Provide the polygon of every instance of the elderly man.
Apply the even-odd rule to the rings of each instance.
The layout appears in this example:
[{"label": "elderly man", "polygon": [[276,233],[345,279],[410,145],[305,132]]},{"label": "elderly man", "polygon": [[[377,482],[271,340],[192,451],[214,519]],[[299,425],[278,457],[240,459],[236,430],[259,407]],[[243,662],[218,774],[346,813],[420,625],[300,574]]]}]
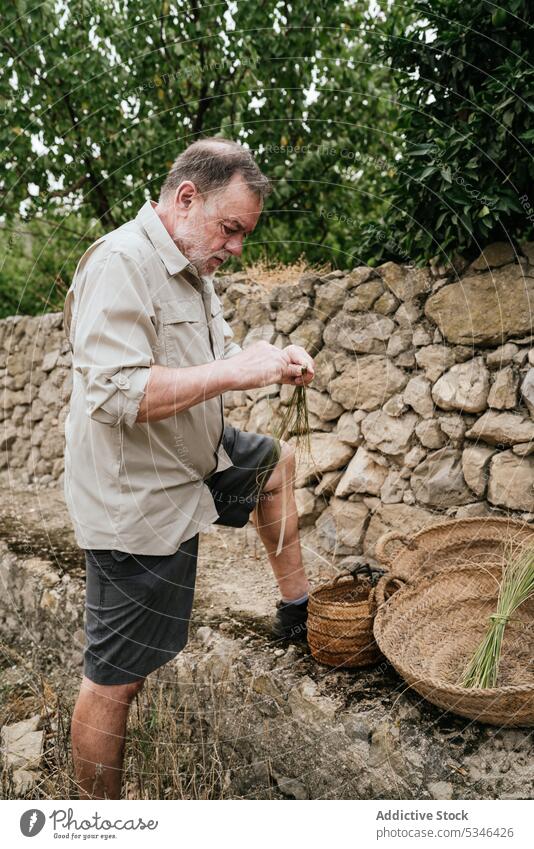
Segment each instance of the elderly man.
[{"label": "elderly man", "polygon": [[[247,150],[235,142],[211,137],[193,143],[177,158],[163,185],[158,204],[148,200],[134,219],[96,241],[81,258],[65,303],[64,316],[73,356],[73,390],[66,424],[65,495],[77,539],[86,559],[86,643],[83,678],[72,721],[73,756],[82,796],[119,798],[126,722],[130,704],[148,674],[175,656],[186,645],[194,590],[199,533],[213,523],[242,528],[251,518],[264,545],[280,590],[272,632],[281,640],[305,637],[308,584],[302,561],[293,488],[294,454],[287,442],[224,425],[222,393],[279,383],[301,385],[313,379],[314,361],[300,345],[280,349],[262,340],[243,351],[233,340],[211,280],[215,271],[228,257],[241,255],[245,237],[254,230],[270,185]],[[282,547],[277,553],[284,508],[287,514]]]}]

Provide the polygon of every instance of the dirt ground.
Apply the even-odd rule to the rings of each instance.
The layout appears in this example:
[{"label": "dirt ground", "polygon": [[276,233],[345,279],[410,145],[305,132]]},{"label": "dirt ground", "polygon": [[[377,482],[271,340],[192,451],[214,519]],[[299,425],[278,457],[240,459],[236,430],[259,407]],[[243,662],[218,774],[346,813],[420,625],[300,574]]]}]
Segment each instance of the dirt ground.
[{"label": "dirt ground", "polygon": [[[279,595],[266,552],[251,521],[244,528],[232,528],[214,525],[200,537],[194,617],[192,623],[194,629],[196,613],[202,611],[201,621],[195,624],[206,624],[206,619],[220,620],[225,616],[260,622],[272,616]],[[7,542],[11,550],[22,556],[50,559],[61,572],[79,575],[84,573],[84,556],[76,543],[62,492],[56,488],[28,489],[1,489],[0,512],[0,538]],[[301,529],[301,547],[304,561],[309,575],[314,582],[333,573],[332,566],[317,544],[314,527]]]}]

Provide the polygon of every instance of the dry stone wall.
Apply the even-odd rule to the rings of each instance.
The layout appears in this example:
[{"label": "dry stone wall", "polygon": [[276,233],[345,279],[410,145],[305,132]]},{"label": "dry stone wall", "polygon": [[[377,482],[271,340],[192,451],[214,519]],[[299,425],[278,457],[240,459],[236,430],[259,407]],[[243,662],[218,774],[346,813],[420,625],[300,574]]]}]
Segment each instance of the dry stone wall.
[{"label": "dry stone wall", "polygon": [[[511,513],[532,522],[534,515],[534,242],[513,256],[508,245],[492,245],[469,267],[451,269],[402,266],[389,262],[375,269],[363,267],[321,275],[307,272],[294,282],[270,283],[242,274],[220,277],[217,284],[227,319],[243,349],[261,338],[281,347],[293,342],[303,346],[315,357],[316,375],[308,391],[312,456],[299,455],[295,493],[302,528],[315,526],[319,545],[333,558],[372,552],[382,531],[398,526],[408,532],[447,517]],[[71,386],[70,356],[59,313],[37,317],[17,316],[0,321],[1,438],[2,450],[0,462],[5,483],[35,486],[62,485],[64,426]],[[270,433],[275,415],[290,401],[292,387],[275,385],[225,394],[226,419],[239,428]]]}]

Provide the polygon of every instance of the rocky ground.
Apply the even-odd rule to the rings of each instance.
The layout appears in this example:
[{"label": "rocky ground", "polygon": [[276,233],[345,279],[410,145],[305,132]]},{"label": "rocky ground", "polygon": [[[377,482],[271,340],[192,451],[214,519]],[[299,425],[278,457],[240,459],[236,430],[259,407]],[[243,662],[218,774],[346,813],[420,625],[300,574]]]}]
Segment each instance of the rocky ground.
[{"label": "rocky ground", "polygon": [[[493,728],[446,714],[410,692],[385,659],[374,668],[361,671],[336,670],[316,664],[305,647],[284,647],[269,639],[267,626],[278,596],[260,543],[251,524],[242,529],[214,528],[201,539],[197,590],[189,646],[178,658],[154,674],[133,715],[126,761],[125,792],[131,798],[226,797],[283,798],[534,798],[534,743],[529,730]],[[61,491],[31,488],[3,491],[0,521],[0,567],[3,589],[0,605],[0,705],[4,756],[3,795],[63,798],[73,792],[68,753],[68,718],[81,673],[83,589],[83,559],[74,542]],[[316,539],[316,528],[304,527],[301,535],[304,557],[314,583],[331,573],[332,566]]]}]

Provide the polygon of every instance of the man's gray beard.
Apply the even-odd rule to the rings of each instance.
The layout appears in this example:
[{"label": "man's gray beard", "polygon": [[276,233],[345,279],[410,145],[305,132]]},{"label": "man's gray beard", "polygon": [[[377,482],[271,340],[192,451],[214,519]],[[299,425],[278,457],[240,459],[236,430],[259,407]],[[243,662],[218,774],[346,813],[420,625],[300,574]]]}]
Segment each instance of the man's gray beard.
[{"label": "man's gray beard", "polygon": [[173,240],[182,254],[185,256],[194,267],[199,275],[200,276],[204,276],[201,270],[202,264],[206,261],[199,259],[193,259],[189,256],[189,252],[186,248],[181,238],[173,236]]}]

